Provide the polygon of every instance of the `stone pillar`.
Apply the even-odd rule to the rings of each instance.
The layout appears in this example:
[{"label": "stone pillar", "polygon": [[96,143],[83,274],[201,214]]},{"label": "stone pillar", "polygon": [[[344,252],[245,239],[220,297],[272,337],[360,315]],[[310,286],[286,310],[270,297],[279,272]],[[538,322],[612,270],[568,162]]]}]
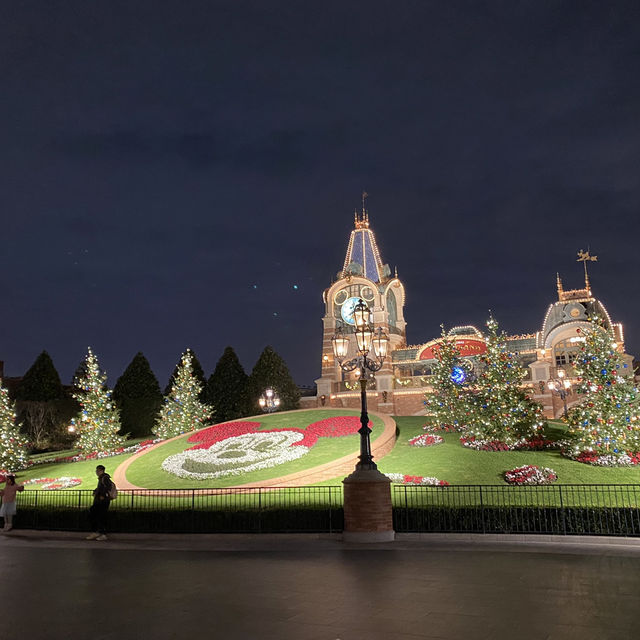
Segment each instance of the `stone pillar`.
[{"label": "stone pillar", "polygon": [[376,469],[357,468],[353,473],[343,480],[344,490],[344,523],[343,542],[363,543],[387,542],[394,540],[395,534],[393,527],[390,479]]}]

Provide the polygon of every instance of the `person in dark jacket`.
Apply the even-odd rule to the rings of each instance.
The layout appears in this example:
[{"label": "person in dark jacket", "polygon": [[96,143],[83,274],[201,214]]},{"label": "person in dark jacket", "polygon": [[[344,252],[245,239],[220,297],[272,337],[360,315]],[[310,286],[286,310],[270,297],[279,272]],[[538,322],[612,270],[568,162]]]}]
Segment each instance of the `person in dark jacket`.
[{"label": "person in dark jacket", "polygon": [[96,474],[98,478],[98,483],[96,488],[93,493],[94,497],[93,503],[89,510],[92,532],[86,539],[102,541],[107,540],[106,530],[107,526],[107,515],[111,499],[110,495],[113,485],[109,474],[107,474],[103,465],[96,466]]}]

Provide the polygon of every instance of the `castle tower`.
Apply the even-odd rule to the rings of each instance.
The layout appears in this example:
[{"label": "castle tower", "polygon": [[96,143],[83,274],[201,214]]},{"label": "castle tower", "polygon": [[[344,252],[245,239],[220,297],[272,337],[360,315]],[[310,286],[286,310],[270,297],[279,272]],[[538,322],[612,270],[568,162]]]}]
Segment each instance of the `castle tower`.
[{"label": "castle tower", "polygon": [[[342,328],[351,341],[349,357],[356,357],[355,340],[351,330],[353,326],[353,308],[360,298],[369,306],[375,327],[381,327],[389,337],[389,352],[406,345],[406,324],[404,317],[405,289],[396,272],[393,276],[389,266],[383,263],[370,222],[363,197],[362,213],[354,215],[354,228],[351,232],[342,269],[337,275],[338,280],[323,292],[325,311],[323,319],[322,376],[316,381],[318,397],[325,406],[359,406],[358,386],[356,372],[344,373],[334,357],[331,340],[338,328]],[[380,371],[375,374],[376,385],[370,385],[373,404],[381,411],[392,412],[392,371],[390,354]]]}]

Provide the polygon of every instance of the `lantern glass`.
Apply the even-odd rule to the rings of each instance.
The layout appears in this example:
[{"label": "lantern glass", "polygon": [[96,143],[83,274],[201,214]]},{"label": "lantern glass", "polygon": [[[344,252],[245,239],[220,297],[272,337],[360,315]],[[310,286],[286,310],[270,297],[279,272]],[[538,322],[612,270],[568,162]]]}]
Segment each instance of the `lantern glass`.
[{"label": "lantern glass", "polygon": [[369,329],[364,328],[361,330],[356,331],[356,337],[357,341],[358,349],[361,353],[366,354],[369,352],[371,347],[372,333]]},{"label": "lantern glass", "polygon": [[355,305],[353,313],[353,317],[355,322],[356,329],[360,329],[369,323],[369,310],[367,306],[363,300],[359,300],[357,304]]},{"label": "lantern glass", "polygon": [[387,356],[389,340],[386,334],[381,329],[378,329],[376,337],[373,340],[373,344],[375,351],[377,357],[382,360]]},{"label": "lantern glass", "polygon": [[334,354],[337,360],[343,360],[347,355],[348,351],[349,343],[348,339],[341,335],[337,333],[332,339],[332,343]]}]

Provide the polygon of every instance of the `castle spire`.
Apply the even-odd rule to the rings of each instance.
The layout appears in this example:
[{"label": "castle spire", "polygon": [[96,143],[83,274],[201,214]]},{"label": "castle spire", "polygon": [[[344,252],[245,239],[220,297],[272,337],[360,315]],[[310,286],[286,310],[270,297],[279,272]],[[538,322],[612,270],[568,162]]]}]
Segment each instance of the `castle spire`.
[{"label": "castle spire", "polygon": [[344,277],[351,275],[361,275],[375,282],[381,282],[390,276],[388,265],[383,265],[374,234],[370,228],[368,212],[366,206],[367,191],[362,191],[362,209],[360,214],[355,210],[354,217],[354,228],[351,232],[342,273]]},{"label": "castle spire", "polygon": [[562,281],[559,275],[559,273],[557,273],[557,287],[558,297],[560,301],[562,299],[563,289]]}]

